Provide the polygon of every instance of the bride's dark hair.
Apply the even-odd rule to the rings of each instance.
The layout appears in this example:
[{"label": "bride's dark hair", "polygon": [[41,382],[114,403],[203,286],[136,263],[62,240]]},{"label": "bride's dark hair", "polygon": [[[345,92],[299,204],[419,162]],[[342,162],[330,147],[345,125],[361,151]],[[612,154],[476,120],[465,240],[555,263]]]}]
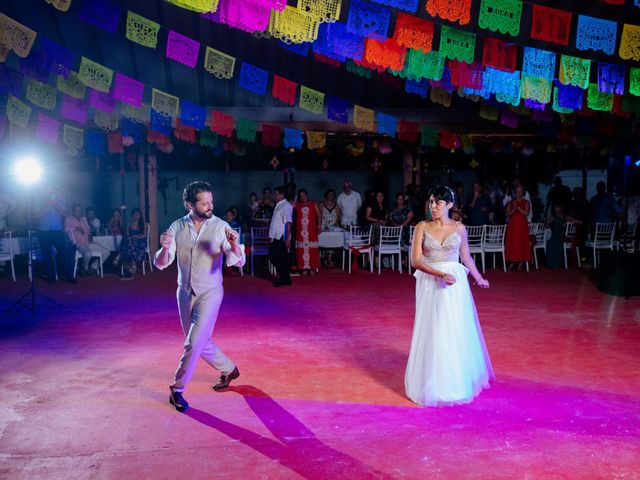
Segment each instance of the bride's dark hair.
[{"label": "bride's dark hair", "polygon": [[432,189],[430,193],[430,196],[437,200],[443,200],[448,203],[453,203],[455,200],[455,195],[452,189],[445,185],[439,185]]}]

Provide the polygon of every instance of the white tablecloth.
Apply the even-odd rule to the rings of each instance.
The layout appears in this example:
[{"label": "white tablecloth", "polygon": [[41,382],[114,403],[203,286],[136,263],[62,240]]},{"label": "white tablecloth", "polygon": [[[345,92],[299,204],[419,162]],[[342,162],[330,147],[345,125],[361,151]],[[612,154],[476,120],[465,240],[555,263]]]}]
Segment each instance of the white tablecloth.
[{"label": "white tablecloth", "polygon": [[342,248],[345,243],[345,231],[326,231],[319,234],[318,240],[318,244],[319,248]]},{"label": "white tablecloth", "polygon": [[110,251],[118,251],[120,244],[122,240],[122,236],[106,235],[108,236],[93,236],[93,243],[95,243]]}]

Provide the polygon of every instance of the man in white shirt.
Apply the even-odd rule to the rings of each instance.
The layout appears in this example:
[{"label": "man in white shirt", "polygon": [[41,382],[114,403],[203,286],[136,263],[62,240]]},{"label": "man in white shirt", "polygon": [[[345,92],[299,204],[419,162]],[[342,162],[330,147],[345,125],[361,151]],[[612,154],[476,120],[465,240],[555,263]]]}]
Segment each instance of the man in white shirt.
[{"label": "man in white shirt", "polygon": [[239,243],[239,236],[227,223],[213,215],[213,199],[211,187],[207,182],[198,181],[188,185],[183,192],[184,205],[190,212],[185,216],[175,221],[160,237],[161,249],[155,254],[154,263],[160,271],[170,265],[177,256],[178,260],[178,283],[177,296],[180,319],[185,337],[184,351],[175,374],[174,382],[170,387],[171,393],[169,401],[180,413],[190,408],[182,394],[193,374],[199,357],[221,372],[220,381],[213,387],[216,391],[226,389],[231,381],[239,377],[238,367],[210,340],[223,297],[222,280],[222,261],[225,256],[227,266],[243,266],[245,262],[244,246]]},{"label": "man in white shirt", "polygon": [[347,227],[358,224],[358,212],[362,206],[362,199],[359,193],[352,190],[352,182],[348,179],[343,182],[343,192],[338,196],[337,201],[341,211],[341,224],[343,227]]},{"label": "man in white shirt", "polygon": [[289,253],[291,248],[292,220],[293,208],[285,196],[285,187],[278,187],[274,190],[277,203],[272,216],[269,231],[269,236],[272,241],[269,250],[269,258],[271,262],[275,267],[278,274],[279,278],[273,282],[275,287],[286,286],[291,285]]}]

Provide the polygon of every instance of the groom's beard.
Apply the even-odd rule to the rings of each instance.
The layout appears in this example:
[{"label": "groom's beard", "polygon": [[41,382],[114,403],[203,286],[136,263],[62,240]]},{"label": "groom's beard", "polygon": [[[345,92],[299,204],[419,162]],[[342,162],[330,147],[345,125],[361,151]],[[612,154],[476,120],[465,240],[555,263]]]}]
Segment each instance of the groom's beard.
[{"label": "groom's beard", "polygon": [[197,211],[199,210],[194,210],[194,213],[197,218],[205,220],[208,219],[212,218],[213,213],[212,210],[207,210],[203,212]]}]

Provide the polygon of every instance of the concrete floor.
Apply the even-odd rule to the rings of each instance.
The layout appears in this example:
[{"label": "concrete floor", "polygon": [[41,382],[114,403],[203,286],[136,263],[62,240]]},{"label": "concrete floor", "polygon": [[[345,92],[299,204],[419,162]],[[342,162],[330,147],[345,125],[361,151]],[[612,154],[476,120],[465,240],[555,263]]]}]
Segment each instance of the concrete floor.
[{"label": "concrete floor", "polygon": [[[185,395],[193,408],[186,414],[178,414],[168,403],[168,386],[180,354],[182,341],[175,303],[175,272],[171,269],[124,282],[114,277],[82,279],[76,284],[37,285],[62,306],[43,305],[35,322],[23,313],[4,314],[0,327],[0,368],[3,373],[0,414],[0,478],[23,479],[147,479],[411,479],[640,478],[640,298],[626,300],[601,294],[579,270],[520,273],[489,270],[490,289],[473,291],[497,380],[470,405],[420,409],[404,397],[403,377],[412,331],[414,304],[414,278],[394,272],[345,274],[337,270],[324,270],[316,277],[295,277],[293,287],[275,289],[262,278],[230,276],[225,279],[226,296],[214,337],[239,366],[242,375],[227,392],[217,393],[210,388],[219,375],[202,361]],[[0,308],[4,308],[29,287],[23,275],[17,284],[0,277]]]}]

